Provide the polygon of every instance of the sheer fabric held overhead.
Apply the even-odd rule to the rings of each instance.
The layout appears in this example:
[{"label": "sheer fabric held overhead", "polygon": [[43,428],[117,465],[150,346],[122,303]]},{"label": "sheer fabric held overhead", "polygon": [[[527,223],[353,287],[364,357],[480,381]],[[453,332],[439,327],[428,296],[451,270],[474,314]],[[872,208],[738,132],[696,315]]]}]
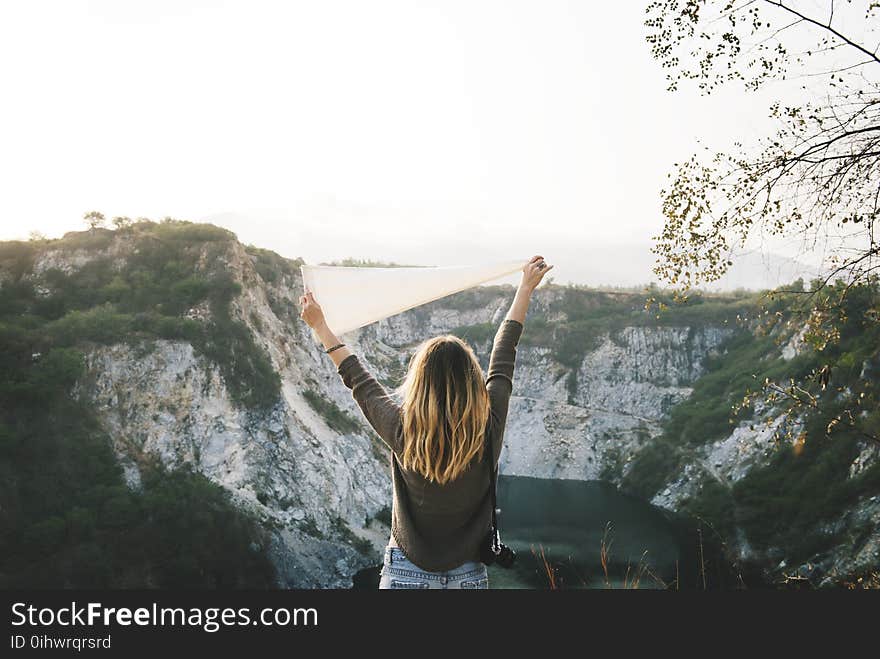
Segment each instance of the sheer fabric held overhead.
[{"label": "sheer fabric held overhead", "polygon": [[305,290],[312,292],[316,301],[323,310],[328,326],[337,336],[415,307],[505,276],[521,270],[528,258],[476,265],[384,268],[302,265],[301,269]]}]

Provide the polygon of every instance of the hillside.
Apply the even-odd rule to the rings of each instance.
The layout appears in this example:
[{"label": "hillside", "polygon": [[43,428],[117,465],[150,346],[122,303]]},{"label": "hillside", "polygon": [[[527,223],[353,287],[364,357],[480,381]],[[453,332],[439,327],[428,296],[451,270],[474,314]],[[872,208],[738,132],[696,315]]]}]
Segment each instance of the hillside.
[{"label": "hillside", "polygon": [[[388,534],[388,457],[299,315],[296,301],[302,289],[298,262],[238,242],[232,233],[211,225],[143,221],[123,229],[72,233],[59,240],[0,243],[0,404],[0,584],[232,587],[345,587],[358,570],[374,564]],[[755,379],[805,373],[831,354],[838,399],[857,385],[869,393],[864,406],[866,423],[878,423],[873,387],[880,367],[876,325],[864,320],[864,311],[877,305],[876,292],[856,297],[841,342],[817,356],[785,323],[785,299],[767,309],[757,294],[699,297],[659,313],[645,307],[646,294],[551,285],[536,290],[521,340],[501,472],[512,475],[609,481],[657,505],[705,518],[729,546],[732,558],[760,565],[773,578],[802,567],[816,583],[838,583],[880,568],[880,463],[876,444],[842,428],[826,440],[822,431],[834,408],[786,421],[777,409],[751,409],[731,420],[731,407]],[[412,347],[430,335],[451,331],[470,341],[486,369],[492,336],[513,296],[510,286],[485,286],[457,294],[350,333],[345,339],[386,385],[398,383]],[[773,440],[781,423],[802,424],[810,439],[799,444]],[[768,327],[765,311],[780,319]]]}]

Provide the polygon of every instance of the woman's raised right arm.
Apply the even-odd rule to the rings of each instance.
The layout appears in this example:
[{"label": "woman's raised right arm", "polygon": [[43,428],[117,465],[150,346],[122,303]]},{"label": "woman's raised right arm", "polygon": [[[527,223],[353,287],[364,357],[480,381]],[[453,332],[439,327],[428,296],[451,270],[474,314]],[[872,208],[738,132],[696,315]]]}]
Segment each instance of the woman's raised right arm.
[{"label": "woman's raised right arm", "polygon": [[553,266],[546,266],[541,256],[535,256],[523,266],[523,276],[512,304],[495,336],[487,374],[486,386],[490,401],[491,428],[494,458],[497,464],[500,452],[512,388],[517,344],[524,328],[524,323],[532,293],[544,276]]}]

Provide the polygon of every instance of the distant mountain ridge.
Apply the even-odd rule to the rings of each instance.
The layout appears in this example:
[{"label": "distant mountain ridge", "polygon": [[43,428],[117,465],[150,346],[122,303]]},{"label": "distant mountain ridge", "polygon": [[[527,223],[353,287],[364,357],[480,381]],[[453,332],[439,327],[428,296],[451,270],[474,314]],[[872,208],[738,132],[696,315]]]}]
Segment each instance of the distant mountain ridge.
[{"label": "distant mountain ridge", "polygon": [[[327,230],[341,225],[342,209],[329,209],[326,218],[303,215],[284,224],[285,230],[277,233],[278,220],[261,220],[260,214],[248,215],[226,213],[209,216],[203,220],[227,227],[243,237],[275,229],[274,250],[283,255],[305,257],[307,261],[339,261],[349,257],[425,265],[450,265],[482,262],[486,260],[508,258],[510,254],[541,253],[555,264],[553,276],[556,283],[595,286],[642,287],[658,280],[652,270],[655,264],[650,242],[622,241],[615,244],[595,244],[587,238],[556,233],[551,226],[537,227],[526,233],[513,228],[508,232],[486,228],[476,221],[453,231],[439,230],[441,225],[424,227],[409,237],[404,235],[390,241],[370,234],[370,222],[378,219],[368,216],[358,230],[334,230],[332,241],[327,239]],[[807,282],[818,274],[816,268],[789,257],[754,250],[736,255],[730,272],[718,282],[701,287],[708,291],[761,290],[788,284],[802,276]],[[502,281],[514,284],[512,277]],[[332,244],[333,253],[325,251]]]}]

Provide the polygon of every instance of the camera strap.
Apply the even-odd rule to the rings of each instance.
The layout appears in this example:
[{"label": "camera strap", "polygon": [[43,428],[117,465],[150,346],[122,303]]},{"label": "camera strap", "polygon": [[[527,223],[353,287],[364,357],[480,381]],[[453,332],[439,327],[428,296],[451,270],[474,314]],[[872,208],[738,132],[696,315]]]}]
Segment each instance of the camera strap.
[{"label": "camera strap", "polygon": [[486,440],[486,446],[488,450],[490,478],[491,512],[492,551],[497,554],[500,552],[500,534],[497,522],[497,510],[496,487],[497,475],[491,438],[487,433]]}]

